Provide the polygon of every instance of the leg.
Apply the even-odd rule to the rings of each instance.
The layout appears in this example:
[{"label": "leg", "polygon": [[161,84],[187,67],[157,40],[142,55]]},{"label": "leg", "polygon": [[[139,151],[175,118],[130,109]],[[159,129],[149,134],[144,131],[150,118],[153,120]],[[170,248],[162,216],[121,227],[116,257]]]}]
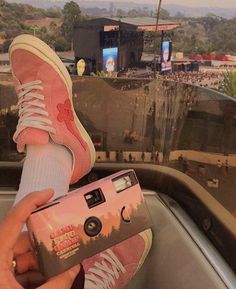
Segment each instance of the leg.
[{"label": "leg", "polygon": [[54,198],[56,198],[68,192],[71,177],[72,165],[72,155],[69,150],[65,147],[54,143],[51,140],[48,144],[44,145],[27,145],[26,150],[26,157],[24,161],[23,168],[19,190],[16,197],[15,202],[16,203],[22,199],[27,193],[34,191],[39,191],[47,188],[51,188],[55,191]]},{"label": "leg", "polygon": [[13,138],[17,144],[17,148],[19,152],[26,150],[26,159],[24,164],[21,182],[19,191],[17,195],[16,202],[20,200],[26,194],[31,191],[44,189],[49,187],[55,190],[56,197],[67,192],[70,183],[73,183],[89,172],[93,165],[95,160],[95,151],[90,138],[77,117],[74,111],[72,103],[72,83],[69,75],[65,67],[57,55],[43,42],[37,38],[29,35],[22,35],[15,38],[9,49],[13,78],[18,99],[19,115],[19,120],[16,131]]}]

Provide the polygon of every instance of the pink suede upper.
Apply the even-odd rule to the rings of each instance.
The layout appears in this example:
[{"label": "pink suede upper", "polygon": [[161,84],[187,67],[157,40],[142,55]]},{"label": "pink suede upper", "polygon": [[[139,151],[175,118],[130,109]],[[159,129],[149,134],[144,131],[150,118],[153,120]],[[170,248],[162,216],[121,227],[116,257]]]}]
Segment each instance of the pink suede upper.
[{"label": "pink suede upper", "polygon": [[[11,55],[11,62],[14,81],[15,85],[28,83],[37,80],[41,80],[42,82],[43,90],[31,91],[45,96],[44,102],[46,106],[45,110],[49,113],[49,119],[53,122],[52,127],[56,128],[56,134],[49,134],[55,143],[64,145],[70,149],[74,158],[74,163],[73,174],[71,180],[72,184],[91,170],[91,157],[89,148],[86,142],[81,136],[79,131],[75,123],[73,114],[70,109],[71,116],[68,118],[65,113],[63,118],[63,109],[67,109],[71,103],[65,82],[63,81],[62,76],[57,73],[52,66],[37,56],[27,50],[17,49]],[[16,140],[19,152],[23,150],[26,144],[46,144],[49,140],[49,136],[47,132],[39,129],[31,128],[25,128],[20,134]]]},{"label": "pink suede upper", "polygon": [[[126,272],[124,273],[120,272],[120,276],[115,282],[115,286],[111,289],[119,289],[124,288],[137,271],[141,258],[144,253],[145,247],[145,243],[143,238],[139,235],[136,235],[110,248],[125,268]],[[95,262],[102,262],[104,259],[99,254],[92,257],[83,261],[83,266],[86,274],[90,274],[88,271],[89,268],[93,267]],[[111,269],[110,263],[105,260],[105,262]],[[96,274],[94,275],[99,278]],[[86,281],[85,284],[86,285]]]}]

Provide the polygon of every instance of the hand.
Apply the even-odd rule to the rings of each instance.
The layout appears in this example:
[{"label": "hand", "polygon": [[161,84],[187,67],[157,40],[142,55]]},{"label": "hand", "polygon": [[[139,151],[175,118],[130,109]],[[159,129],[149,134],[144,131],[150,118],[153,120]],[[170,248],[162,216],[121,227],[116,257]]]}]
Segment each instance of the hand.
[{"label": "hand", "polygon": [[24,288],[29,289],[34,288],[44,283],[45,283],[45,279],[42,275],[38,270],[38,265],[34,255],[33,250],[29,237],[28,232],[23,232],[19,237],[13,249],[14,253],[14,261],[15,259],[17,263],[17,265],[14,270],[15,272],[15,277],[16,279]]},{"label": "hand", "polygon": [[[5,219],[0,224],[0,289],[24,289],[19,283],[27,283],[32,279],[38,282],[42,282],[42,276],[36,271],[28,271],[38,269],[37,263],[33,254],[32,248],[30,244],[28,233],[21,233],[23,227],[27,219],[33,210],[47,202],[53,195],[52,189],[40,192],[35,192],[28,195],[13,208],[11,210]],[[69,270],[49,280],[36,289],[50,289],[54,288],[61,289],[69,289],[80,270],[80,265],[77,265]],[[12,265],[13,259],[17,259],[17,272],[20,274],[16,279]]]}]

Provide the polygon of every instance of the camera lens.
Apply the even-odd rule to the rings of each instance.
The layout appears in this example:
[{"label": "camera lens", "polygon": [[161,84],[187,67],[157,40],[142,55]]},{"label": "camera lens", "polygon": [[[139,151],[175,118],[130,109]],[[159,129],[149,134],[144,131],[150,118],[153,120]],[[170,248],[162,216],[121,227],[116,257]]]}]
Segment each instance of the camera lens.
[{"label": "camera lens", "polygon": [[84,230],[87,235],[91,237],[93,237],[99,234],[102,228],[102,224],[100,220],[96,217],[89,217],[85,222],[84,226]]}]

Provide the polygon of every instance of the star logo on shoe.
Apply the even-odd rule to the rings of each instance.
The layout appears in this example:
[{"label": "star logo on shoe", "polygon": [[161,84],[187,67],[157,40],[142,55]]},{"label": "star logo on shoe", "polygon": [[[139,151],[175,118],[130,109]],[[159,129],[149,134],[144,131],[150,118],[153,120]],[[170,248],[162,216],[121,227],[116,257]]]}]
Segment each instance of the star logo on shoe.
[{"label": "star logo on shoe", "polygon": [[59,113],[57,117],[58,121],[60,122],[64,122],[67,128],[79,141],[84,150],[86,151],[86,144],[83,140],[79,133],[73,128],[74,118],[72,110],[72,106],[70,100],[68,99],[63,103],[59,103],[57,106]]}]

